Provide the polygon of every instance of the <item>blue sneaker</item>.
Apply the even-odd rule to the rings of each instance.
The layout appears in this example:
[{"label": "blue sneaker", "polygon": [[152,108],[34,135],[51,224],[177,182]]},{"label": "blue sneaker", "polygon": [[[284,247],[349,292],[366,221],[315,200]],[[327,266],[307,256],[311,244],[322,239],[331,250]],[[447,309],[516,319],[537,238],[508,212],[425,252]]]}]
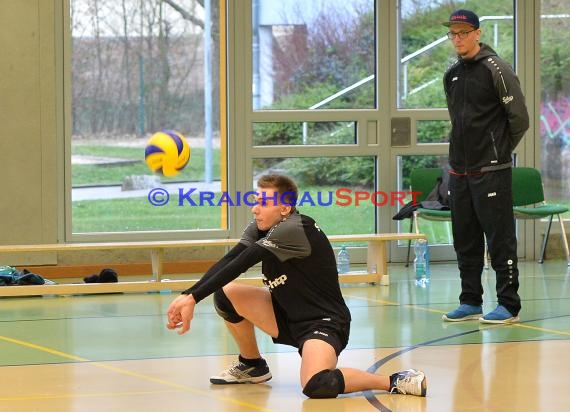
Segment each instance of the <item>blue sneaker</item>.
[{"label": "blue sneaker", "polygon": [[460,304],[458,308],[443,315],[442,318],[445,321],[455,322],[480,319],[482,314],[482,306],[477,306],[465,304]]},{"label": "blue sneaker", "polygon": [[498,305],[494,310],[478,319],[482,323],[505,324],[520,322],[520,318],[517,316],[513,316],[503,305]]}]

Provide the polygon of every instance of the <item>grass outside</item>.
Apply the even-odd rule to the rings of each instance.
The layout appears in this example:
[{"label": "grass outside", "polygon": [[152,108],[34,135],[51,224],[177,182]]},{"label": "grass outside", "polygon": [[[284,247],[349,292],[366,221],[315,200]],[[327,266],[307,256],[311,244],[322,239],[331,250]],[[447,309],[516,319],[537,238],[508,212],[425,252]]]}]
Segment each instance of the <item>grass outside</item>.
[{"label": "grass outside", "polygon": [[[221,227],[222,212],[224,207],[251,207],[246,204],[247,199],[240,199],[230,194],[231,202],[220,202],[220,193],[211,202],[201,202],[198,194],[190,196],[197,206],[194,206],[184,199],[181,205],[179,196],[172,196],[165,206],[153,206],[146,197],[100,200],[86,200],[73,202],[73,233],[167,230],[186,230],[217,229]],[[318,192],[325,193],[335,189],[319,187],[306,190],[310,195],[312,202],[308,199],[299,206],[301,213],[311,216],[327,234],[374,233],[375,229],[374,205],[369,202],[358,205],[339,206],[334,204],[334,198],[330,198],[333,204],[324,206],[330,199],[324,194],[319,206]],[[241,206],[234,206],[240,201]]]},{"label": "grass outside", "polygon": [[[73,202],[73,233],[141,231],[194,230],[219,229],[221,226],[224,207],[247,207],[245,200],[241,198],[241,206],[233,206],[227,203],[219,204],[220,195],[218,194],[211,203],[201,202],[196,195],[191,196],[197,206],[192,206],[185,200],[181,205],[179,196],[172,196],[165,206],[153,206],[146,197],[100,200],[86,200]],[[337,189],[330,187],[313,187],[306,190],[309,195],[298,207],[301,213],[311,216],[328,235],[375,233],[375,206],[370,202],[362,202],[357,206],[353,200],[349,206],[334,205],[335,199],[327,194]],[[422,221],[422,232],[427,233],[432,243],[448,243],[449,239],[445,223]],[[230,195],[231,200],[235,205],[239,199]],[[341,203],[348,203],[345,198]],[[319,192],[321,197],[319,202]]]},{"label": "grass outside", "polygon": [[[104,158],[114,158],[137,162],[133,163],[116,164],[112,163],[104,164],[73,164],[72,171],[72,187],[103,185],[121,185],[125,176],[138,175],[152,175],[144,160],[144,149],[133,147],[124,147],[108,145],[73,145],[72,155],[92,156]],[[192,148],[190,162],[176,177],[162,177],[162,182],[169,183],[187,181],[203,181],[205,172],[205,148]],[[212,175],[214,180],[219,180],[220,172],[220,149],[212,149]]]},{"label": "grass outside", "polygon": [[[167,205],[159,207],[151,205],[146,197],[104,200],[86,200],[73,202],[72,209],[73,233],[79,233],[170,230],[192,230],[217,229],[221,227],[222,206],[191,206],[187,204],[178,207],[179,200],[177,196],[173,196]],[[73,146],[72,155],[110,157],[138,161],[134,163],[100,165],[86,164],[74,164],[72,168],[72,183],[74,187],[105,185],[121,185],[126,176],[151,174],[144,161],[144,149],[135,147],[124,147],[113,145],[78,144]],[[338,234],[375,233],[375,206],[370,202],[364,202],[357,206],[353,203],[347,206],[332,205],[322,206],[328,202],[328,192],[334,192],[337,187],[308,187],[302,189],[310,194],[310,199],[301,204],[300,211],[314,218],[328,235]],[[192,148],[191,159],[187,167],[178,176],[170,178],[162,177],[163,183],[171,183],[204,180],[204,148]],[[427,235],[432,244],[445,244],[451,241],[451,228],[449,223],[421,220],[421,231]],[[220,149],[212,149],[213,179],[218,181],[220,174]],[[558,203],[570,206],[570,201],[558,199]],[[405,221],[401,231],[406,232],[409,221]],[[323,195],[319,206],[318,193]],[[549,200],[550,203],[557,203],[557,199]],[[219,199],[219,195],[214,200],[215,205]]]}]

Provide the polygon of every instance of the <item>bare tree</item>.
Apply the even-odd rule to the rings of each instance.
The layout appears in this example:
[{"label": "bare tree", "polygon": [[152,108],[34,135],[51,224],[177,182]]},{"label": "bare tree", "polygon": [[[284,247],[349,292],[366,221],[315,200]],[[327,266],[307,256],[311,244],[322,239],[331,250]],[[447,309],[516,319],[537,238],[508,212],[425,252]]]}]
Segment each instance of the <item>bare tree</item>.
[{"label": "bare tree", "polygon": [[[184,19],[189,21],[200,28],[204,29],[204,21],[197,18],[178,4],[178,2],[171,0],[162,0],[167,4],[179,13]],[[196,0],[196,3],[200,4],[203,10],[204,8],[204,2],[201,0]]]},{"label": "bare tree", "polygon": [[[203,30],[205,23],[202,17],[203,1],[184,2],[186,9],[176,0],[71,0],[73,43],[72,69],[73,109],[73,134],[98,134],[105,133],[114,136],[137,133],[147,133],[166,127],[170,127],[198,133],[203,129],[203,69]],[[216,73],[213,78],[217,79],[219,60],[216,51],[212,69]],[[215,29],[218,16],[211,16]],[[214,94],[219,90],[217,81]],[[214,30],[216,38],[219,31]]]}]

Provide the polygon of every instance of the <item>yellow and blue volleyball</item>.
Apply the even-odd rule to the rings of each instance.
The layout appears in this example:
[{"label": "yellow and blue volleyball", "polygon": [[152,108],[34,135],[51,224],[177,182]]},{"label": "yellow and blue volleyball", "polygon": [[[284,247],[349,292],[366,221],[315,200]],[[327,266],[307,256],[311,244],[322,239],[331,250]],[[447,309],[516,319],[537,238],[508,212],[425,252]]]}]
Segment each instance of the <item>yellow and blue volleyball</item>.
[{"label": "yellow and blue volleyball", "polygon": [[148,141],[145,148],[145,161],[150,170],[156,173],[160,173],[165,176],[169,177],[177,175],[188,163],[190,158],[190,148],[186,139],[181,133],[171,130],[163,130],[152,135]]}]

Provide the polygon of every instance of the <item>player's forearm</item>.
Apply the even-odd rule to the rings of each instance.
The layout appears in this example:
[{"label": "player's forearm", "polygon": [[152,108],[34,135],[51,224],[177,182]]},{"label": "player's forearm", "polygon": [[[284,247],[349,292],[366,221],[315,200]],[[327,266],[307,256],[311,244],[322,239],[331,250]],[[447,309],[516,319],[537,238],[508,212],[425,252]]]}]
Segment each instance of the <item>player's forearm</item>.
[{"label": "player's forearm", "polygon": [[[217,272],[214,273],[206,279],[200,281],[190,292],[197,303],[227,284],[234,280],[240,275],[256,264],[262,261],[263,258],[272,253],[255,243],[254,245],[247,247],[236,257],[222,267],[219,267]],[[187,292],[182,292],[186,294]]]},{"label": "player's forearm", "polygon": [[195,289],[200,287],[204,283],[218,272],[222,268],[228,264],[234,259],[242,252],[247,248],[243,243],[239,243],[235,246],[225,255],[218,261],[208,269],[208,270],[202,277],[202,278],[191,287],[183,292],[183,294],[188,294],[192,293]]}]

